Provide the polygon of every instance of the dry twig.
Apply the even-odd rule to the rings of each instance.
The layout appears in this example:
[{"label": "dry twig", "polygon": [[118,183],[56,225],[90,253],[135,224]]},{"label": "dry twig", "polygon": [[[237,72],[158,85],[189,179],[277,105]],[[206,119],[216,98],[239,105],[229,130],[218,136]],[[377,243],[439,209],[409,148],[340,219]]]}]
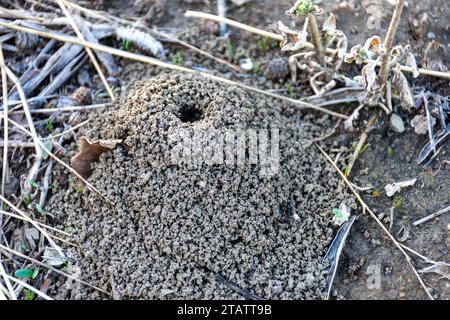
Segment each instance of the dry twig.
[{"label": "dry twig", "polygon": [[364,201],[357,191],[353,187],[351,183],[346,176],[338,167],[326,152],[317,144],[314,144],[324,156],[330,164],[331,164],[341,177],[345,183],[350,189],[355,196],[358,201],[361,205],[364,211],[369,212],[370,216],[374,219],[384,232],[405,257],[408,264],[417,278],[420,284],[425,291],[430,300],[435,300],[431,294],[428,289],[425,285],[422,279],[412,263],[412,261],[410,257],[405,251],[401,245],[388,230],[378,218]]}]

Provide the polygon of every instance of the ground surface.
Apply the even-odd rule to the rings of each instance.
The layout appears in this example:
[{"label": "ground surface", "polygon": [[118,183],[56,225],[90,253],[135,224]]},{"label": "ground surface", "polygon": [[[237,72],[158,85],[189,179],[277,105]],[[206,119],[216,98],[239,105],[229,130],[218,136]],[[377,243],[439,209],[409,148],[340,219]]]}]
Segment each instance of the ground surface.
[{"label": "ground surface", "polygon": [[[408,123],[412,116],[404,114],[407,130],[403,135],[390,132],[387,125],[388,119],[383,119],[369,137],[369,147],[357,163],[352,175],[359,186],[372,185],[382,194],[373,197],[373,191],[364,194],[364,200],[382,216],[389,216],[394,199],[386,196],[383,189],[385,184],[418,177],[416,186],[401,192],[402,205],[395,209],[391,233],[397,234],[403,226],[448,205],[450,190],[449,165],[443,161],[449,159],[449,145],[445,145],[439,157],[426,167],[417,165],[416,160],[421,148],[427,141],[426,136],[417,136]],[[339,269],[334,295],[352,299],[421,299],[426,297],[403,257],[387,238],[382,235],[378,226],[368,216],[361,216],[356,222],[343,253],[342,265]],[[426,47],[435,37],[446,48],[435,56],[448,66],[450,59],[448,9],[445,1],[408,1],[408,6],[404,11],[397,35],[397,42],[411,44],[418,61],[423,58]],[[388,27],[392,5],[387,1],[349,1],[349,6],[339,5],[338,1],[324,1],[323,6],[336,14],[338,26],[349,36],[350,46],[364,42],[367,37],[374,34],[384,35]],[[447,227],[450,219],[447,215],[412,229],[408,238],[404,243],[426,256],[438,261],[449,261],[449,233]],[[239,7],[232,7],[228,13],[230,18],[268,30],[275,30],[275,23],[279,20],[290,23],[284,12],[289,7],[290,1],[260,1]],[[167,5],[166,14],[154,21],[155,25],[178,28],[183,35],[186,24],[199,26],[198,22],[186,21],[183,14],[187,8],[215,13],[216,8],[214,0],[208,5],[161,1]],[[246,54],[263,64],[278,53],[262,52],[258,47],[253,36],[231,29],[232,34],[238,39],[232,44],[237,47],[235,51],[244,50]],[[202,34],[202,24],[199,32],[186,37],[204,50],[211,50],[220,56],[227,57],[224,45],[213,41],[209,42],[209,34]],[[450,299],[450,282],[437,275],[427,274],[424,279],[438,298]],[[426,78],[412,81],[416,85],[445,95],[449,93],[448,81]],[[380,21],[380,28],[370,29],[367,22],[373,12],[373,3],[378,6],[383,15]],[[333,138],[340,146],[351,148],[350,144],[358,141],[359,134],[351,135],[344,133]],[[381,288],[369,289],[367,283],[374,267],[381,272]],[[283,86],[274,81],[245,79],[253,83],[283,91]],[[197,57],[188,55],[185,63],[195,65]],[[119,11],[132,9],[119,6]],[[145,70],[139,72],[140,76],[149,72]]]},{"label": "ground surface", "polygon": [[[324,217],[343,200],[354,201],[336,174],[313,148],[309,157],[302,156],[285,167],[285,180],[267,185],[270,195],[264,199],[285,207],[287,194],[278,192],[287,188],[301,193],[294,201],[299,211],[313,212],[316,200],[308,197],[309,191],[298,191],[295,184],[314,183],[328,179],[320,193],[328,197],[320,210],[319,226],[309,230],[305,224],[266,224],[281,235],[273,239],[265,255],[271,259],[270,270],[259,283],[248,269],[249,261],[244,261],[242,269],[236,265],[225,266],[212,262],[231,257],[221,254],[204,258],[202,248],[195,247],[172,254],[173,240],[167,234],[174,230],[160,230],[153,233],[152,226],[158,222],[145,220],[142,207],[155,209],[153,202],[135,195],[141,185],[129,180],[119,162],[127,162],[127,171],[141,172],[143,164],[137,161],[140,148],[136,147],[133,151],[120,149],[104,157],[94,172],[93,181],[109,181],[106,185],[99,182],[98,187],[115,196],[124,210],[119,219],[92,197],[78,194],[73,187],[78,184],[59,166],[55,167],[54,182],[58,184],[58,191],[51,194],[53,221],[60,229],[72,228],[81,250],[70,250],[74,262],[68,270],[113,293],[116,298],[168,298],[175,297],[242,298],[236,292],[219,282],[216,273],[226,270],[222,276],[262,297],[279,298],[323,298],[323,266],[319,260],[336,229]],[[428,139],[426,135],[416,135],[410,125],[413,115],[394,108],[406,124],[405,134],[394,133],[389,129],[387,117],[375,110],[379,120],[369,135],[367,148],[358,159],[349,178],[360,187],[371,185],[375,188],[362,194],[363,198],[398,239],[403,238],[405,226],[450,204],[449,143],[445,144],[438,156],[432,162],[420,166],[416,164],[419,152]],[[296,98],[312,95],[306,73],[295,83],[288,77],[267,79],[268,62],[282,56],[278,48],[258,37],[232,28],[228,39],[219,39],[216,24],[186,19],[183,15],[187,9],[216,13],[216,1],[198,1],[144,0],[131,1],[95,1],[92,7],[125,17],[142,16],[149,12],[145,21],[151,26],[170,30],[182,39],[227,61],[238,64],[246,57],[252,58],[254,69],[246,74],[234,74],[228,67],[178,46],[166,44],[168,61],[192,68],[198,68],[242,82]],[[353,207],[352,213],[358,215],[343,251],[331,298],[348,299],[425,299],[426,295],[402,255],[371,218]],[[403,14],[396,41],[411,45],[419,63],[425,67],[427,62],[422,60],[427,46],[434,38],[444,46],[432,58],[434,66],[450,65],[449,29],[447,0],[409,1]],[[389,22],[392,5],[386,0],[374,1],[348,1],[347,5],[339,5],[339,1],[320,1],[323,8],[336,14],[337,24],[349,37],[350,46],[361,43],[372,34],[384,35]],[[449,261],[450,244],[449,231],[450,218],[447,214],[409,230],[409,236],[402,240],[405,245],[436,261]],[[321,136],[336,124],[334,119],[318,113],[289,111],[294,106],[235,91],[238,97],[249,100],[266,108],[268,104],[275,109],[266,114],[257,114],[254,119],[269,121],[268,114],[276,112],[281,124],[295,125],[301,122],[311,126],[304,134],[315,137]],[[228,11],[229,18],[274,32],[277,20],[291,23],[283,12],[290,7],[290,1],[254,1],[241,7],[231,6]],[[67,140],[66,148],[61,157],[68,161],[78,150],[74,141],[85,135],[94,138],[123,138],[123,127],[105,126],[105,119],[118,119],[101,113],[91,115],[94,123]],[[120,59],[121,73],[113,81],[125,96],[135,82],[161,76],[169,71]],[[357,143],[361,132],[347,133],[340,123],[335,134],[320,143],[333,158],[342,150],[346,155],[353,152],[352,143]],[[155,272],[149,252],[156,252],[156,256],[173,256],[160,258],[157,265],[177,273],[180,260],[187,264],[186,273],[193,279],[188,286],[192,291],[173,291],[173,279],[163,279],[163,273]],[[63,298],[106,298],[102,294],[92,292],[61,277],[52,283],[49,292]],[[450,299],[450,281],[435,274],[426,274],[422,276],[434,296],[441,299]],[[409,79],[416,90],[425,89],[447,96],[450,92],[448,81],[425,77]],[[385,184],[412,178],[418,179],[415,185],[389,199],[384,193]],[[29,165],[24,154],[19,152],[10,169],[15,173],[12,193],[17,192],[19,177],[27,172]],[[295,253],[296,245],[311,256],[307,260],[313,272],[296,260],[284,268],[276,268],[276,263]],[[320,168],[328,168],[323,175],[306,174],[300,169],[291,173],[291,167],[302,167],[306,162]],[[231,241],[244,250],[230,253],[233,259],[253,244],[252,239],[242,240],[239,236],[233,240],[227,239],[219,246]],[[385,16],[380,18],[380,28],[369,29],[368,22],[376,5]],[[161,286],[152,289],[139,287],[142,277],[152,283],[151,274],[161,275]],[[128,188],[122,189],[110,180],[109,169],[114,167],[118,180],[126,182]],[[288,278],[314,283],[308,288],[292,288]],[[334,110],[350,115],[354,104],[337,105]],[[301,240],[310,235],[309,241],[319,241],[309,252]],[[161,202],[169,201],[149,186],[149,192]],[[132,143],[146,145],[148,140],[141,138],[132,138]],[[294,239],[287,230],[307,232]],[[379,271],[380,286],[369,285]],[[337,165],[343,169],[349,158],[343,156]],[[281,253],[276,250],[283,240],[288,243]],[[93,92],[102,85],[95,75]],[[363,113],[359,126],[369,119],[369,113]],[[414,257],[417,269],[427,266]],[[328,230],[321,235],[314,234],[319,227]],[[166,246],[154,240],[166,236]],[[141,158],[148,162],[157,161],[145,154]],[[181,275],[177,278],[183,287],[187,280]],[[168,190],[172,198],[180,195],[178,191]],[[266,234],[258,233],[258,239],[268,240]],[[286,188],[281,182],[295,180]],[[231,210],[229,215],[236,214],[239,218],[239,210]],[[68,84],[71,89],[78,85],[73,81]],[[43,120],[39,132],[46,131]],[[94,236],[105,227],[101,237]],[[135,201],[144,204],[133,208]],[[213,86],[211,90],[226,91]],[[186,214],[186,222],[193,218]],[[139,227],[130,228],[128,222]],[[354,74],[358,71],[351,68],[350,73]],[[84,68],[93,74],[95,70]],[[215,201],[206,199],[209,205]],[[312,272],[314,279],[307,275]]]}]

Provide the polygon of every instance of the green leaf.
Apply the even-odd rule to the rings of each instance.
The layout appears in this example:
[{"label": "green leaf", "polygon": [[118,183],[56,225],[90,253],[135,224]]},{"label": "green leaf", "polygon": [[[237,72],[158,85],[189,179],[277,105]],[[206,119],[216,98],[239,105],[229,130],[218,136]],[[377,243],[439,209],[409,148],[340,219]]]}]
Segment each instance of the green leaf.
[{"label": "green leaf", "polygon": [[45,212],[43,208],[38,204],[36,204],[35,207],[38,212],[42,215],[45,215]]},{"label": "green leaf", "polygon": [[24,289],[25,296],[24,299],[28,301],[33,300],[35,297],[35,293],[33,291],[26,289]]},{"label": "green leaf", "polygon": [[14,276],[17,278],[33,278],[34,272],[33,270],[27,269],[19,269],[15,271]]},{"label": "green leaf", "polygon": [[39,269],[35,269],[33,272],[32,276],[30,277],[33,279],[35,279],[38,275],[39,273]]},{"label": "green leaf", "polygon": [[340,210],[336,208],[335,208],[333,209],[332,210],[333,214],[338,218],[341,218],[342,216],[342,214]]},{"label": "green leaf", "polygon": [[39,184],[35,181],[30,179],[27,181],[32,187],[37,188],[39,187]]},{"label": "green leaf", "polygon": [[50,118],[45,121],[45,122],[47,129],[49,132],[53,132],[54,131],[54,127],[51,119]]}]

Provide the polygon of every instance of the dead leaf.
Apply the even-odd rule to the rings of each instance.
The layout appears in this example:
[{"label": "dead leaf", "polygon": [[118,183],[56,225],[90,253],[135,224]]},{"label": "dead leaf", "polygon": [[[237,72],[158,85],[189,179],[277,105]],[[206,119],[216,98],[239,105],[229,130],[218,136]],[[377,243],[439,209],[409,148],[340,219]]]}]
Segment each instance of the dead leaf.
[{"label": "dead leaf", "polygon": [[414,185],[416,183],[417,179],[412,179],[387,185],[386,184],[385,189],[386,193],[388,197],[392,197],[395,193],[400,191],[403,188]]},{"label": "dead leaf", "polygon": [[82,177],[86,179],[92,174],[91,165],[94,162],[98,161],[101,154],[105,152],[113,149],[123,141],[121,140],[98,140],[93,142],[89,141],[86,137],[82,137],[79,144],[79,151],[71,160],[71,165]]},{"label": "dead leaf", "polygon": [[307,33],[305,29],[301,31],[296,31],[291,29],[285,25],[280,21],[278,23],[278,28],[281,33],[283,37],[281,44],[281,51],[298,51],[304,47],[307,40]]},{"label": "dead leaf", "polygon": [[444,277],[448,280],[450,280],[450,265],[449,263],[441,262],[437,262],[430,266],[420,270],[417,271],[420,273],[435,273],[440,275]]},{"label": "dead leaf", "polygon": [[51,266],[60,266],[66,262],[65,258],[59,254],[57,250],[51,247],[47,247],[44,249],[43,256],[43,262]]},{"label": "dead leaf", "polygon": [[392,79],[393,88],[399,93],[400,97],[400,104],[404,109],[409,111],[411,109],[415,106],[414,98],[410,89],[408,81],[400,69],[398,65],[392,69],[394,75]]},{"label": "dead leaf", "polygon": [[336,20],[335,15],[331,13],[329,17],[327,18],[323,24],[322,30],[325,32],[333,31],[336,30]]},{"label": "dead leaf", "polygon": [[[413,127],[416,134],[423,135],[428,133],[428,121],[426,116],[422,115],[416,115],[411,121],[411,126]],[[433,127],[436,123],[436,119],[433,117],[431,117],[431,122]]]}]

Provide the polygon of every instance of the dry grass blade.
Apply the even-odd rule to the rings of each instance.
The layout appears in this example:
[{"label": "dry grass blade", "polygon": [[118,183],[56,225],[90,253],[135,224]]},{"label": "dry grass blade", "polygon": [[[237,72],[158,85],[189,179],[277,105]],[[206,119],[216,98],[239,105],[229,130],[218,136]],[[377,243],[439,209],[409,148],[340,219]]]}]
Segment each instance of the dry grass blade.
[{"label": "dry grass blade", "polygon": [[61,248],[57,245],[46,231],[36,222],[32,219],[24,212],[15,206],[9,201],[4,197],[0,195],[0,199],[16,212],[21,216],[23,217],[26,222],[28,222],[34,226],[37,230],[41,232],[48,241],[51,246],[63,257],[65,256]]},{"label": "dry grass blade", "polygon": [[[7,80],[7,76],[4,68],[1,68],[2,89],[3,93],[3,104],[4,126],[4,133],[3,140],[4,144],[2,168],[1,194],[4,195],[6,180],[8,172],[8,137],[9,135],[8,130],[9,126],[8,119],[8,101]],[[2,47],[0,42],[0,63],[4,62],[3,52]],[[0,215],[0,226],[2,223],[2,219]]]},{"label": "dry grass blade", "polygon": [[3,265],[3,260],[1,257],[2,256],[0,252],[0,275],[4,278],[7,289],[9,293],[10,299],[17,300],[17,297],[8,277]]},{"label": "dry grass blade", "polygon": [[[251,33],[256,34],[273,39],[279,41],[283,40],[281,35],[263,30],[253,27],[247,25],[236,21],[225,18],[220,17],[215,15],[202,12],[188,10],[185,14],[186,17],[202,18],[214,21],[219,23],[221,22],[225,22],[229,25],[246,31]],[[450,79],[450,72],[443,72],[425,69],[419,69],[419,73],[422,75],[426,75],[443,78]],[[415,71],[413,68],[406,66],[400,66],[400,70],[412,73]],[[337,52],[333,49],[327,48],[325,51],[326,54],[335,55]],[[305,48],[314,49],[314,47],[311,43],[307,42],[305,44]]]},{"label": "dry grass blade", "polygon": [[[109,95],[114,102],[115,99],[114,94],[110,86],[109,85],[105,76],[99,65],[97,60],[94,54],[91,49],[85,46],[86,51],[93,64],[101,79]],[[80,40],[82,42],[86,41],[85,40],[82,34],[71,15],[61,0],[55,0],[58,4],[68,19],[71,25],[77,36]]]},{"label": "dry grass blade", "polygon": [[349,118],[342,114],[320,107],[311,104],[303,101],[285,97],[277,94],[272,93],[250,86],[227,79],[222,77],[216,76],[203,72],[196,71],[191,69],[163,62],[163,61],[146,56],[125,51],[124,51],[99,44],[95,44],[84,41],[80,41],[76,38],[64,35],[45,32],[25,27],[18,26],[0,21],[0,26],[6,27],[20,31],[35,34],[40,36],[74,44],[90,47],[92,49],[110,53],[117,56],[153,65],[178,71],[200,75],[206,78],[230,85],[236,86],[244,89],[288,102],[302,107],[311,109],[326,113],[339,118],[345,119]]},{"label": "dry grass blade", "polygon": [[28,284],[23,281],[8,275],[7,274],[7,278],[33,292],[39,296],[46,300],[53,300],[53,299],[44,293],[39,290]]},{"label": "dry grass blade", "polygon": [[56,139],[54,138],[60,137],[77,129],[85,125],[89,122],[89,119],[77,124],[77,125],[58,134],[56,134],[52,136],[45,138],[41,139],[43,140]]},{"label": "dry grass blade", "polygon": [[[97,104],[82,106],[74,106],[66,107],[54,108],[36,109],[30,110],[31,115],[32,114],[49,114],[57,112],[65,113],[66,112],[83,111],[95,109],[102,108],[110,106],[110,104],[108,103],[103,103],[101,104]],[[10,114],[21,114],[24,112],[22,111],[11,111]]]},{"label": "dry grass blade", "polygon": [[108,292],[98,287],[92,285],[67,273],[48,265],[33,258],[27,256],[17,251],[0,244],[0,249],[1,249],[23,259],[30,261],[40,266],[48,269],[58,274],[80,283],[110,296],[111,294]]},{"label": "dry grass blade", "polygon": [[[38,141],[39,144],[46,153],[72,173],[84,183],[87,187],[98,195],[110,204],[115,204],[110,200],[97,189],[70,166],[60,159],[54,154],[49,150],[47,148],[42,141]],[[10,119],[9,118],[9,122],[25,133],[31,136],[31,132],[16,122]],[[0,118],[1,116],[3,119],[3,114],[0,114]]]},{"label": "dry grass blade", "polygon": [[[14,83],[16,87],[19,94],[27,121],[30,129],[30,133],[34,143],[36,152],[36,157],[40,157],[42,155],[42,151],[39,145],[39,141],[40,141],[34,126],[34,123],[29,110],[28,103],[21,85],[17,78],[14,74],[6,65],[3,58],[3,55],[0,55],[0,67]],[[6,121],[9,119],[5,118],[4,120]]]},{"label": "dry grass blade", "polygon": [[354,188],[346,176],[338,167],[326,152],[317,144],[314,144],[324,156],[330,164],[331,164],[341,177],[345,183],[350,189],[357,199],[365,211],[369,212],[370,216],[374,219],[384,232],[405,257],[406,261],[413,271],[419,282],[429,298],[429,299],[434,300],[433,296],[431,294],[417,271],[412,263],[410,256],[407,254],[401,245],[393,236],[368,206],[359,194]]},{"label": "dry grass blade", "polygon": [[[66,232],[55,228],[45,224],[44,223],[36,222],[38,224],[44,228],[68,237],[72,237],[71,236],[70,234]],[[26,219],[19,215],[2,210],[0,210],[0,213],[4,214],[5,216],[9,216],[23,221],[27,221]]]}]

